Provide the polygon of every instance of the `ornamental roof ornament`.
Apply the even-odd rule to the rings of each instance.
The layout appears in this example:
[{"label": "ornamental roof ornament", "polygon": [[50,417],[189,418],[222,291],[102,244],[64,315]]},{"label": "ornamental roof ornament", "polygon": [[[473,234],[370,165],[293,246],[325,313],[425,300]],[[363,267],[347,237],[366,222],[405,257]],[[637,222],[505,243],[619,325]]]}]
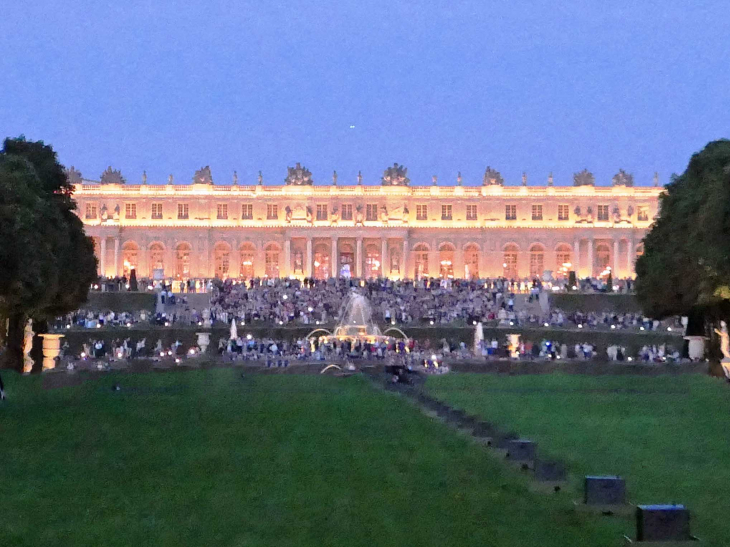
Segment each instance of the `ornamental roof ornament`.
[{"label": "ornamental roof ornament", "polygon": [[522,177],[522,184],[523,186],[527,186],[527,176],[526,172],[523,172]]},{"label": "ornamental roof ornament", "polygon": [[548,186],[553,186],[553,173],[551,172],[550,171],[547,181]]},{"label": "ornamental roof ornament", "polygon": [[457,175],[457,184],[458,186],[462,186],[463,179],[462,178],[461,172],[459,171]]},{"label": "ornamental roof ornament", "polygon": [[384,172],[381,180],[382,186],[408,186],[410,180],[407,176],[407,168],[395,162],[392,167],[388,167]]},{"label": "ornamental roof ornament", "polygon": [[312,174],[306,167],[302,167],[298,161],[295,167],[287,167],[288,173],[285,179],[285,184],[288,185],[300,186],[307,185],[313,185]]},{"label": "ornamental roof ornament", "polygon": [[659,177],[658,172],[655,172],[654,175],[653,182],[655,187],[658,187],[659,185]]},{"label": "ornamental roof ornament", "polygon": [[613,186],[634,187],[634,179],[632,174],[626,173],[623,169],[619,169],[619,172],[612,178],[612,182]]},{"label": "ornamental roof ornament", "polygon": [[103,184],[124,184],[127,182],[122,175],[120,170],[113,170],[110,165],[102,174],[99,181]]},{"label": "ornamental roof ornament", "polygon": [[238,177],[237,172],[235,169],[233,173],[232,184],[233,186],[237,186],[238,184]]},{"label": "ornamental roof ornament", "polygon": [[486,186],[497,185],[501,186],[504,185],[504,180],[500,173],[494,169],[488,166],[485,171],[483,179],[483,185]]},{"label": "ornamental roof ornament", "polygon": [[193,184],[213,184],[212,174],[209,166],[205,166],[195,172],[194,176],[192,180]]},{"label": "ornamental roof ornament", "polygon": [[76,170],[74,166],[72,166],[66,170],[66,174],[69,184],[76,185],[82,183],[82,175],[80,171]]},{"label": "ornamental roof ornament", "polygon": [[586,169],[574,174],[573,181],[574,186],[595,186],[595,177],[591,172]]}]

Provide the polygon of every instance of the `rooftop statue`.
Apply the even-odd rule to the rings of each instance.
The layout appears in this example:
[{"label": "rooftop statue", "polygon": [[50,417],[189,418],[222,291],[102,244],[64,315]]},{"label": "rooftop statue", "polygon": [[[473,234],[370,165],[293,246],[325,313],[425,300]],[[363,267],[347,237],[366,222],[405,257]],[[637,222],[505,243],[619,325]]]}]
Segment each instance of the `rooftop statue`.
[{"label": "rooftop statue", "polygon": [[553,174],[554,173],[550,172],[547,180],[548,186],[553,186]]},{"label": "rooftop statue", "polygon": [[525,186],[527,185],[527,176],[526,172],[523,172],[522,177],[522,185]]},{"label": "rooftop statue", "polygon": [[483,179],[483,186],[497,185],[504,186],[504,180],[500,173],[488,166],[485,171]]},{"label": "rooftop statue", "polygon": [[288,174],[285,180],[286,185],[304,186],[305,185],[313,185],[312,174],[306,167],[302,167],[298,161],[295,167],[287,167]]},{"label": "rooftop statue", "polygon": [[634,187],[634,179],[632,174],[626,173],[623,169],[619,169],[619,172],[612,178],[612,182],[613,186]]},{"label": "rooftop statue", "polygon": [[192,181],[195,184],[213,184],[213,181],[210,166],[206,166],[196,171]]},{"label": "rooftop statue", "polygon": [[127,182],[122,175],[120,170],[113,170],[110,165],[102,174],[99,181],[103,184],[124,184]]},{"label": "rooftop statue", "polygon": [[232,185],[238,185],[238,178],[237,171],[234,170],[233,174]]},{"label": "rooftop statue", "polygon": [[357,179],[357,183],[358,185],[362,185],[362,176],[361,171],[358,171]]},{"label": "rooftop statue", "polygon": [[258,176],[258,180],[257,178],[258,184],[259,185],[263,185],[263,180],[262,171],[259,171]]},{"label": "rooftop statue", "polygon": [[462,176],[460,172],[460,170],[457,175],[457,185],[460,186],[461,186],[463,181]]},{"label": "rooftop statue", "polygon": [[146,185],[147,183],[147,177],[146,170],[144,170],[142,176],[142,185]]},{"label": "rooftop statue", "polygon": [[407,176],[407,168],[394,162],[393,167],[388,167],[384,172],[381,181],[383,186],[408,186],[410,180]]},{"label": "rooftop statue", "polygon": [[438,181],[437,175],[433,175],[432,178],[432,185],[437,187]]},{"label": "rooftop statue", "polygon": [[593,174],[586,169],[585,169],[573,175],[574,186],[595,186],[595,178]]},{"label": "rooftop statue", "polygon": [[171,173],[168,177],[168,179],[167,184],[172,185],[174,183],[174,179],[172,174]]},{"label": "rooftop statue", "polygon": [[337,180],[338,176],[336,171],[334,171],[333,173],[332,182],[333,180],[333,185],[336,186],[337,184]]},{"label": "rooftop statue", "polygon": [[66,170],[66,175],[69,183],[73,185],[80,184],[82,183],[82,174],[73,167],[75,166],[71,166],[71,168]]}]

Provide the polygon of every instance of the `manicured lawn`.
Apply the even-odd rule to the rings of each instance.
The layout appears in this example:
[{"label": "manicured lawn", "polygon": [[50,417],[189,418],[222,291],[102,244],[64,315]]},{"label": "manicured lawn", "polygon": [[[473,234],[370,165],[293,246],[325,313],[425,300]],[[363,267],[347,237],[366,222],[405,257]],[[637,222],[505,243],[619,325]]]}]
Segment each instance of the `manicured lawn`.
[{"label": "manicured lawn", "polygon": [[728,513],[730,486],[730,388],[725,382],[698,375],[646,377],[630,376],[603,376],[599,377],[552,375],[510,377],[479,374],[452,374],[428,379],[427,387],[433,395],[539,442],[539,452],[563,459],[578,477],[588,474],[620,474],[626,477],[630,501],[637,503],[685,503],[692,512],[692,531],[709,545],[730,545],[730,519]]},{"label": "manicured lawn", "polygon": [[[0,545],[42,546],[301,546],[447,546],[592,546],[615,545],[620,533],[631,528],[624,522],[574,514],[568,494],[551,497],[529,493],[524,477],[485,454],[485,450],[426,416],[397,395],[377,391],[363,377],[341,378],[321,376],[249,375],[242,379],[237,369],[218,369],[205,371],[107,375],[79,386],[43,391],[41,378],[3,373],[10,401],[0,406]],[[720,440],[714,438],[696,447],[695,458],[715,458],[708,449]],[[459,385],[456,376],[434,384],[438,389]],[[489,378],[471,378],[472,382],[487,387]],[[122,385],[120,393],[110,390],[115,381]],[[478,391],[469,399],[478,405]]]}]

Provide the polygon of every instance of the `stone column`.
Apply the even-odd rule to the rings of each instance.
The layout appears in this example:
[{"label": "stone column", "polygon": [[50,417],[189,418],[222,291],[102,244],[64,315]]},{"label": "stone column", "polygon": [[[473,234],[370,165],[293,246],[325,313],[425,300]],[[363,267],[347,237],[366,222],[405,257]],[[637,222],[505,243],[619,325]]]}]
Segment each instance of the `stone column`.
[{"label": "stone column", "polygon": [[400,268],[400,275],[401,279],[410,278],[411,273],[409,269],[409,243],[406,237],[403,241],[403,250]]},{"label": "stone column", "polygon": [[106,262],[107,240],[106,236],[102,236],[100,242],[100,274],[102,277],[106,277]]},{"label": "stone column", "polygon": [[305,273],[305,277],[312,277],[312,264],[313,260],[312,253],[312,241],[311,237],[307,237],[306,244],[306,258]]},{"label": "stone column", "polygon": [[355,271],[355,275],[358,279],[362,277],[362,261],[363,263],[362,254],[362,237],[358,237],[356,241]]},{"label": "stone column", "polygon": [[331,237],[331,251],[330,272],[331,276],[335,278],[339,277],[338,256],[338,237]]},{"label": "stone column", "polygon": [[612,272],[614,280],[617,280],[620,274],[619,247],[619,240],[615,238],[614,242],[613,257],[613,268]]},{"label": "stone column", "polygon": [[634,268],[633,259],[634,261],[633,252],[633,243],[631,240],[627,240],[627,254],[626,277],[630,277],[634,276]]},{"label": "stone column", "polygon": [[387,238],[382,238],[381,243],[381,272],[380,272],[383,277],[390,277],[390,266],[388,262],[388,245]]},{"label": "stone column", "polygon": [[289,277],[291,274],[291,241],[287,234],[285,237],[287,238],[284,243],[284,263],[283,267],[280,271],[280,275],[283,277]]},{"label": "stone column", "polygon": [[118,236],[114,238],[114,276],[119,276],[119,259],[120,243],[120,239]]},{"label": "stone column", "polygon": [[588,241],[588,277],[592,277],[594,272],[594,240],[592,236],[591,236]]},{"label": "stone column", "polygon": [[572,270],[576,272],[576,275],[579,279],[580,275],[580,240],[576,238],[574,241],[573,251]]}]

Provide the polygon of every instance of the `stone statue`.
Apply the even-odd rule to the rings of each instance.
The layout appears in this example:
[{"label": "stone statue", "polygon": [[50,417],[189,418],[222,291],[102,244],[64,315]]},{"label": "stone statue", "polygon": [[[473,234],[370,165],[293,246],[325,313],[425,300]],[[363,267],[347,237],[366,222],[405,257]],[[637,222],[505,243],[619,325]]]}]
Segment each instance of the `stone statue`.
[{"label": "stone statue", "polygon": [[581,208],[580,206],[576,206],[574,210],[574,215],[579,218],[581,217]]},{"label": "stone statue", "polygon": [[626,173],[623,169],[619,169],[619,172],[612,178],[612,182],[613,186],[617,186],[634,187],[634,179],[632,174]]},{"label": "stone statue", "polygon": [[312,174],[307,168],[302,166],[298,161],[295,167],[287,167],[288,173],[285,179],[285,184],[288,185],[300,186],[307,185],[313,185]]},{"label": "stone statue", "polygon": [[113,211],[113,219],[115,220],[119,220],[120,216],[120,205],[118,204],[117,203]]},{"label": "stone statue", "polygon": [[120,170],[113,170],[110,165],[102,174],[100,178],[100,184],[124,184],[127,182],[122,175]]},{"label": "stone statue", "polygon": [[522,177],[522,185],[525,186],[527,185],[527,177],[526,172],[523,172]]},{"label": "stone statue", "polygon": [[313,221],[313,210],[311,206],[307,206],[306,209],[306,221],[311,224]]},{"label": "stone statue", "polygon": [[168,177],[167,184],[172,185],[174,183],[174,179],[172,174],[171,173]]},{"label": "stone statue", "polygon": [[587,206],[586,217],[589,223],[593,221],[593,213],[592,208],[590,205],[588,208]]},{"label": "stone statue", "polygon": [[504,184],[504,180],[500,173],[488,166],[485,171],[483,179],[483,186],[498,185],[502,186]]},{"label": "stone statue", "polygon": [[338,176],[336,171],[337,170],[333,171],[333,175],[332,179],[334,187],[335,186],[337,186],[337,178]]},{"label": "stone statue", "polygon": [[633,206],[629,205],[627,210],[627,214],[629,218],[634,215],[634,210]]},{"label": "stone statue", "polygon": [[621,221],[620,210],[618,206],[615,206],[612,211],[614,222],[616,222],[616,223]]},{"label": "stone statue", "polygon": [[292,208],[287,205],[285,208],[285,220],[287,223],[291,223],[292,217]]},{"label": "stone statue", "polygon": [[381,180],[382,186],[407,186],[411,180],[407,176],[407,168],[394,162],[393,167],[388,167],[384,172]]},{"label": "stone statue", "polygon": [[407,204],[404,204],[403,209],[403,216],[407,218],[409,214],[409,210]]},{"label": "stone statue", "polygon": [[381,222],[386,223],[388,222],[388,210],[386,206],[382,204],[380,211],[380,218]]},{"label": "stone statue", "polygon": [[362,185],[362,176],[361,171],[358,171],[357,179],[357,183],[358,185]]},{"label": "stone statue", "polygon": [[258,185],[262,185],[263,183],[262,171],[259,171],[258,176]]},{"label": "stone statue", "polygon": [[102,221],[106,221],[108,218],[108,210],[106,204],[103,204],[100,210],[100,217]]},{"label": "stone statue", "polygon": [[654,186],[657,187],[659,186],[659,179],[658,172],[655,172],[653,179]]},{"label": "stone statue", "polygon": [[73,185],[82,184],[82,173],[76,170],[74,166],[70,166],[72,167],[66,171],[66,176],[69,183]]},{"label": "stone statue", "polygon": [[457,185],[460,186],[462,185],[462,176],[460,172],[460,170],[457,175]]},{"label": "stone statue", "polygon": [[362,225],[364,216],[363,213],[363,207],[361,204],[356,206],[356,225]]},{"label": "stone statue", "polygon": [[31,372],[33,365],[33,359],[29,356],[32,349],[33,343],[34,332],[32,328],[33,322],[30,318],[26,323],[24,330],[23,359],[23,370],[24,374],[28,374]]},{"label": "stone statue", "polygon": [[331,225],[335,225],[338,223],[340,215],[339,210],[337,206],[334,206],[331,212],[330,218],[331,224]]},{"label": "stone statue", "polygon": [[209,308],[204,308],[202,312],[203,322],[203,327],[206,328],[211,328],[212,326],[211,317],[211,313]]},{"label": "stone statue", "polygon": [[146,170],[143,170],[142,179],[142,185],[146,185],[147,183],[147,177]]},{"label": "stone statue", "polygon": [[195,172],[192,182],[195,184],[213,184],[212,174],[209,166],[205,166]]},{"label": "stone statue", "polygon": [[436,175],[433,175],[432,178],[432,185],[435,186],[437,185],[437,182],[438,180]]},{"label": "stone statue", "polygon": [[154,350],[155,354],[159,355],[159,354],[163,352],[163,348],[162,344],[161,339],[158,339],[155,346]]},{"label": "stone statue", "polygon": [[720,339],[721,351],[723,355],[722,362],[730,362],[730,335],[728,334],[727,325],[725,321],[720,322],[721,330],[714,329],[718,335]]},{"label": "stone statue", "polygon": [[550,172],[548,177],[548,181],[547,182],[548,186],[553,186],[553,176],[552,172]]},{"label": "stone statue", "polygon": [[595,186],[595,178],[593,174],[586,169],[574,174],[574,186]]},{"label": "stone statue", "polygon": [[238,178],[237,171],[234,170],[232,184],[233,185],[235,186],[238,185]]}]

